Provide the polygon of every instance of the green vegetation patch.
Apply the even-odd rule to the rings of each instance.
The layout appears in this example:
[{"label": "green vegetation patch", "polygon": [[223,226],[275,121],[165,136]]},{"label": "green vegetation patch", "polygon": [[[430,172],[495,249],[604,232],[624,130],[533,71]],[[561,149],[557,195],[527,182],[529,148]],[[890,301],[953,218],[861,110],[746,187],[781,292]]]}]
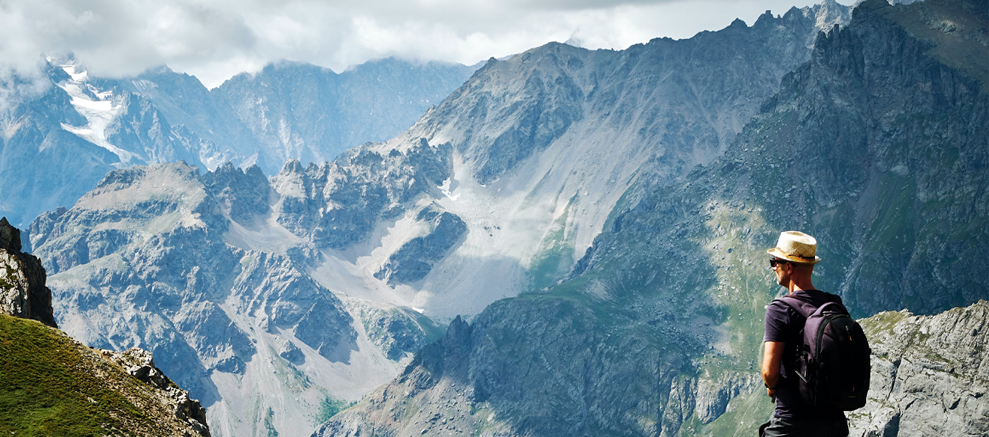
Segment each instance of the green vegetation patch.
[{"label": "green vegetation patch", "polygon": [[888,335],[892,335],[894,327],[903,320],[911,315],[905,311],[887,312],[880,313],[866,319],[859,320],[870,341],[880,338],[880,334]]},{"label": "green vegetation patch", "polygon": [[276,429],[273,423],[274,421],[274,414],[273,409],[269,407],[266,414],[264,418],[264,424],[266,432],[268,437],[278,437],[279,434]]},{"label": "green vegetation patch", "polygon": [[726,412],[710,423],[704,424],[694,416],[690,417],[681,428],[681,435],[708,436],[745,436],[758,435],[758,427],[769,419],[776,406],[762,390],[757,390],[756,392],[742,395],[731,400]]},{"label": "green vegetation patch", "polygon": [[534,257],[528,273],[530,280],[530,288],[534,291],[547,290],[568,273],[573,263],[574,249],[573,235],[568,239],[566,235],[566,226],[568,217],[577,200],[576,194],[570,201],[564,213],[558,218],[554,222],[541,243],[537,255]]},{"label": "green vegetation patch", "polygon": [[349,402],[338,400],[328,396],[326,396],[321,400],[318,413],[315,418],[315,423],[320,424],[325,422],[343,410],[354,404],[353,402]]},{"label": "green vegetation patch", "polygon": [[86,364],[77,344],[70,338],[35,321],[0,315],[0,411],[0,435],[35,436],[98,436],[107,434],[110,429],[123,430],[125,422],[144,419],[144,415],[121,395],[108,388],[106,383],[89,372],[90,365]]}]

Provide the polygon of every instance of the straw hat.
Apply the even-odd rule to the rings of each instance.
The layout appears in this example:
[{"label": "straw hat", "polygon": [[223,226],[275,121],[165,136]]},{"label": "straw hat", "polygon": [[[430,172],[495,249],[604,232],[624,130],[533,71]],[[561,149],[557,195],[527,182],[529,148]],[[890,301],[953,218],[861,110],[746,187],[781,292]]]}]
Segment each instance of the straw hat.
[{"label": "straw hat", "polygon": [[822,259],[816,255],[816,247],[817,243],[815,238],[809,235],[796,231],[787,231],[781,233],[775,248],[767,250],[769,254],[775,257],[797,263],[808,264],[815,264]]}]

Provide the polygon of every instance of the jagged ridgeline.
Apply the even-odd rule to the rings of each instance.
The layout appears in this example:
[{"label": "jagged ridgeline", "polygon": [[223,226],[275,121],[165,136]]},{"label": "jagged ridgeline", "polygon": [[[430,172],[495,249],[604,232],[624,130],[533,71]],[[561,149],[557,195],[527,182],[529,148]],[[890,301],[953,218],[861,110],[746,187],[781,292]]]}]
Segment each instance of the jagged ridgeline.
[{"label": "jagged ridgeline", "polygon": [[[443,340],[425,347],[400,377],[329,421],[316,436],[477,434],[495,436],[625,435],[753,435],[773,410],[757,376],[765,306],[779,292],[767,267],[765,252],[782,230],[800,229],[818,237],[821,262],[815,269],[815,286],[841,295],[856,317],[905,308],[917,314],[934,314],[988,298],[989,184],[989,84],[986,80],[989,40],[985,2],[932,0],[896,6],[877,0],[862,3],[854,12],[851,24],[818,37],[811,59],[784,78],[779,92],[765,102],[720,159],[694,170],[678,183],[656,187],[631,208],[616,210],[569,280],[547,291],[496,302],[468,323],[455,319]],[[906,315],[885,314],[865,321],[877,342],[875,361],[874,396],[868,409],[849,416],[858,435],[985,435],[985,303],[906,328],[894,324]],[[895,387],[888,372],[909,362],[907,375],[924,373],[924,380],[907,380],[910,390]],[[889,329],[917,342],[900,343]]]},{"label": "jagged ridgeline", "polygon": [[338,74],[324,67],[281,61],[253,74],[242,73],[210,91],[191,75],[173,72],[163,65],[133,77],[116,79],[90,76],[75,59],[49,59],[40,77],[16,77],[0,84],[6,90],[0,110],[0,186],[0,212],[16,226],[25,226],[41,212],[72,204],[96,185],[109,170],[182,160],[206,172],[230,161],[245,168],[256,164],[270,176],[288,159],[322,162],[333,158],[346,149],[368,141],[383,141],[407,129],[429,107],[438,103],[472,74],[476,67],[438,63],[414,63],[391,58],[368,62]]}]

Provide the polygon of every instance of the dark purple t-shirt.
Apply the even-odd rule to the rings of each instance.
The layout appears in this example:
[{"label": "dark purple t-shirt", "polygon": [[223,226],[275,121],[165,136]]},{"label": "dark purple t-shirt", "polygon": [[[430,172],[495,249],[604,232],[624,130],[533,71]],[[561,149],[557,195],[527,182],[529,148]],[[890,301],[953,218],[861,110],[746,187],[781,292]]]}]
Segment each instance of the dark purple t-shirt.
[{"label": "dark purple t-shirt", "polygon": [[[774,415],[778,417],[803,420],[827,419],[844,416],[842,410],[823,410],[806,403],[800,397],[798,386],[798,378],[792,371],[796,358],[796,346],[802,342],[801,333],[805,319],[798,312],[783,302],[775,300],[767,307],[765,322],[765,332],[764,341],[781,342],[785,343],[783,359],[781,363],[780,378],[776,388],[777,403]],[[798,290],[790,295],[818,306],[831,301],[842,302],[839,296],[816,290]]]}]

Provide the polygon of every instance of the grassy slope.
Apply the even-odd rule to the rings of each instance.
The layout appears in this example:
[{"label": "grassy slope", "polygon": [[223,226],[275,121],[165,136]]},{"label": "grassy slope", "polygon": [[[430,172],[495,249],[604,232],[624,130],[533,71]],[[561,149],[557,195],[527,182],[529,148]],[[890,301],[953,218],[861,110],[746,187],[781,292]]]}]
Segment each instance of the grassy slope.
[{"label": "grassy slope", "polygon": [[[134,378],[110,367],[110,363],[95,363],[85,352],[86,348],[61,332],[35,321],[0,315],[0,435],[35,436],[66,436],[133,435],[148,430],[137,424],[147,421],[147,416],[111,387],[129,387],[141,383]],[[105,377],[101,378],[94,374],[94,363]]]}]

